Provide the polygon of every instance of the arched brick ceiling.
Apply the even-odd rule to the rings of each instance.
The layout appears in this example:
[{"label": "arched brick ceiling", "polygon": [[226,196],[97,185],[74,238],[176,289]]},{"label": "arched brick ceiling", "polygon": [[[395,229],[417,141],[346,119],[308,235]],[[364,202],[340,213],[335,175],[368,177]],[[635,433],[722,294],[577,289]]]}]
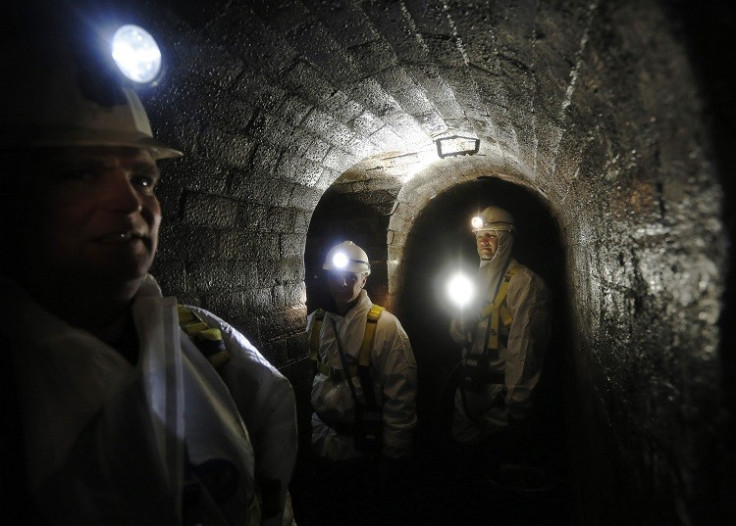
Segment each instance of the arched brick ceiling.
[{"label": "arched brick ceiling", "polygon": [[[401,172],[399,182],[411,189],[411,206],[418,208],[437,191],[437,181],[479,171],[512,175],[548,198],[574,231],[588,228],[575,210],[604,187],[614,201],[650,208],[664,189],[655,180],[657,170],[676,168],[675,180],[691,172],[711,186],[697,130],[682,127],[679,122],[690,121],[697,129],[701,109],[687,58],[660,4],[655,1],[601,1],[525,2],[382,0],[360,1],[171,1],[155,2],[157,12],[171,14],[157,21],[169,38],[171,63],[163,90],[152,95],[156,123],[161,124],[163,134],[192,154],[184,170],[187,187],[262,203],[300,209],[310,214],[324,190],[352,167],[368,159],[380,163],[371,180]],[[438,159],[433,139],[455,133],[481,139],[480,153],[474,160]],[[714,213],[714,199],[690,208],[693,214]],[[201,180],[199,162],[223,176]],[[626,223],[627,211],[606,206],[606,212]],[[425,185],[410,182],[417,173],[429,174]],[[692,151],[683,164],[678,158],[683,151]],[[572,231],[574,239],[586,235]]]},{"label": "arched brick ceiling", "polygon": [[[648,86],[671,74],[669,63],[673,45],[664,33],[651,30],[667,24],[659,8],[653,2],[589,2],[310,1],[190,2],[166,2],[178,26],[185,20],[190,27],[179,27],[173,44],[176,78],[170,79],[180,93],[194,84],[207,83],[211,94],[202,120],[224,117],[232,121],[234,136],[246,153],[254,142],[268,142],[274,149],[292,152],[297,184],[323,190],[349,166],[368,157],[401,154],[433,155],[435,137],[457,134],[478,137],[485,152],[532,177],[552,178],[559,170],[576,172],[567,159],[588,141],[625,134],[630,114],[655,114],[668,97],[654,96]],[[634,146],[617,163],[638,162]],[[223,102],[233,97],[241,101],[242,112]],[[198,135],[203,147],[211,147],[205,128]],[[678,93],[673,85],[668,103],[689,93]],[[232,163],[245,162],[224,152]],[[227,115],[218,115],[218,108],[226,108]]]},{"label": "arched brick ceiling", "polygon": [[[607,320],[612,296],[619,316],[630,317],[627,294],[648,294],[686,308],[672,311],[672,324],[684,327],[703,310],[705,325],[694,327],[687,338],[715,349],[719,337],[712,329],[718,314],[725,246],[720,216],[722,194],[711,162],[700,97],[683,43],[662,4],[656,0],[590,1],[454,1],[443,0],[247,1],[146,0],[168,48],[169,76],[148,99],[153,121],[163,139],[181,146],[188,155],[176,168],[176,181],[164,180],[161,192],[171,225],[164,255],[184,267],[186,293],[212,295],[213,271],[227,279],[240,261],[259,278],[254,296],[269,295],[267,287],[284,282],[280,275],[270,275],[278,260],[298,264],[309,219],[324,191],[342,175],[359,174],[364,162],[377,163],[366,180],[367,190],[393,180],[401,186],[391,243],[400,245],[417,211],[443,187],[478,174],[500,174],[526,185],[550,201],[569,247],[571,286],[580,318],[595,320],[589,343],[606,338],[620,320]],[[211,250],[212,257],[228,261],[178,263],[186,249],[171,242],[173,237],[189,238],[194,227],[199,235],[213,236],[226,250]],[[477,136],[481,141],[480,153],[474,157],[437,159],[433,138],[450,134]],[[299,303],[300,272],[288,271],[286,306]],[[215,304],[242,314],[265,304],[245,298]],[[236,280],[235,287],[251,287],[251,281]]]},{"label": "arched brick ceiling", "polygon": [[[733,357],[719,351],[728,244],[723,217],[723,195],[704,111],[708,91],[697,85],[678,14],[685,0],[141,0],[140,18],[163,40],[169,69],[160,87],[144,96],[157,136],[185,150],[186,158],[165,167],[159,194],[166,214],[156,272],[166,292],[204,305],[235,323],[294,381],[308,383],[311,369],[305,359],[304,247],[312,214],[326,190],[338,181],[396,196],[387,239],[388,264],[401,249],[416,216],[436,193],[479,175],[499,175],[545,198],[562,231],[576,341],[570,350],[570,380],[576,390],[581,489],[592,499],[580,499],[591,517],[625,516],[611,488],[629,491],[640,499],[637,518],[654,523],[724,523],[705,520],[718,489],[719,451],[733,451],[719,432],[724,421],[722,364],[733,366]],[[433,139],[455,134],[480,138],[481,148],[476,156],[438,159]],[[617,486],[613,478],[620,467],[628,469]],[[667,502],[662,514],[648,505]]]}]

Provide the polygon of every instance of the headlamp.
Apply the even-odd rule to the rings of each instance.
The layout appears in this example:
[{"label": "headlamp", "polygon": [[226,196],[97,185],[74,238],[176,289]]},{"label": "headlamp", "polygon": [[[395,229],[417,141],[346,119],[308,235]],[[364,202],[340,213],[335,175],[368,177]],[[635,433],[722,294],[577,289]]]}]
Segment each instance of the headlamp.
[{"label": "headlamp", "polygon": [[348,256],[343,252],[337,252],[333,257],[332,262],[335,268],[342,269],[346,268],[349,262]]},{"label": "headlamp", "polygon": [[514,224],[503,221],[498,221],[486,222],[482,217],[476,216],[471,220],[472,230],[473,232],[477,233],[481,231],[512,232],[514,228]]},{"label": "headlamp", "polygon": [[127,79],[137,84],[153,84],[159,77],[162,70],[162,57],[160,49],[152,35],[138,25],[126,24],[116,30],[111,40],[111,55],[120,71]]}]

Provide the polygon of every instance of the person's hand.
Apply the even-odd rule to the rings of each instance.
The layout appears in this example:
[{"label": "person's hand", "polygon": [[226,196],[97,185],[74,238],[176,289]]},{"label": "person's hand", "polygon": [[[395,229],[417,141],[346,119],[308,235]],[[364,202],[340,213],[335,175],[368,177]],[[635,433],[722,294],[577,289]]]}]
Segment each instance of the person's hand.
[{"label": "person's hand", "polygon": [[466,340],[465,330],[464,323],[460,322],[459,320],[453,319],[450,325],[450,335],[454,342],[458,344],[465,344]]}]

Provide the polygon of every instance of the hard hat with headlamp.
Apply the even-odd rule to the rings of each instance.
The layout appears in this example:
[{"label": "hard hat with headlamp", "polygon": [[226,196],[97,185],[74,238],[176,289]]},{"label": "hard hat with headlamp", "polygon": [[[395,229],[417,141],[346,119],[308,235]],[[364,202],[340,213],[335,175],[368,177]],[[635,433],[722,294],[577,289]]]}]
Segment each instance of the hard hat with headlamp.
[{"label": "hard hat with headlamp", "polygon": [[328,251],[323,267],[324,270],[339,272],[347,272],[362,273],[369,276],[371,270],[369,260],[365,251],[351,241],[344,241]]},{"label": "hard hat with headlamp", "polygon": [[0,110],[0,149],[5,151],[52,147],[118,146],[149,149],[155,160],[181,156],[180,152],[154,139],[148,117],[138,96],[109,65],[96,48],[73,33],[75,27],[60,23],[47,34],[37,30],[34,36],[42,41],[31,42],[31,36],[17,35],[3,39],[2,64],[5,73],[0,81],[0,88],[6,99]]},{"label": "hard hat with headlamp", "polygon": [[477,234],[486,231],[509,232],[513,232],[514,226],[514,217],[508,212],[501,208],[493,206],[489,206],[482,211],[479,216],[473,217],[471,222],[472,226],[472,231]]}]

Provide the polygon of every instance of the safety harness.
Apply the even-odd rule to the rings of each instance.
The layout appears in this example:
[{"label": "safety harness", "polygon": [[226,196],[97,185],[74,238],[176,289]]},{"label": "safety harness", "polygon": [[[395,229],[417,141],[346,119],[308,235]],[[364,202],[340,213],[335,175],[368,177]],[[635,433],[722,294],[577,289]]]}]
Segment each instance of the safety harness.
[{"label": "safety harness", "polygon": [[178,317],[180,326],[202,353],[217,370],[230,360],[230,355],[227,350],[220,329],[209,327],[205,321],[193,311],[182,305],[178,305]]},{"label": "safety harness", "polygon": [[516,265],[508,269],[492,303],[488,304],[481,312],[481,318],[491,317],[487,332],[486,345],[486,351],[499,351],[499,341],[501,322],[503,318],[503,326],[508,327],[513,320],[512,316],[505,303],[509,283],[519,267]]},{"label": "safety harness", "polygon": [[[375,332],[378,320],[385,308],[374,304],[368,313],[364,335],[359,352],[357,364],[348,364],[337,333],[337,329],[334,318],[332,319],[335,336],[343,369],[335,368],[319,359],[320,334],[325,315],[325,310],[321,309],[316,310],[314,321],[310,335],[310,358],[315,362],[316,370],[329,378],[334,384],[346,380],[351,392],[355,407],[355,429],[337,422],[324,422],[340,432],[354,435],[356,450],[372,453],[380,452],[382,437],[382,423],[381,408],[378,406],[370,375],[370,355],[375,339]],[[359,379],[364,396],[365,404],[360,401],[350,378],[356,375]]]},{"label": "safety harness", "polygon": [[[361,380],[361,384],[365,393],[366,387],[363,383],[362,375],[369,374],[370,354],[375,338],[375,332],[378,320],[385,309],[378,305],[373,305],[368,313],[364,336],[359,353],[357,364],[348,365],[346,369],[335,368],[319,359],[320,332],[325,315],[325,309],[318,309],[315,313],[315,318],[310,335],[310,359],[315,363],[317,371],[326,376],[334,383],[338,383],[350,377],[358,376]],[[367,390],[372,393],[372,389]]]},{"label": "safety harness", "polygon": [[508,327],[513,320],[512,316],[505,302],[510,281],[518,269],[518,265],[512,265],[503,275],[503,280],[496,288],[496,292],[493,301],[489,302],[481,311],[481,319],[487,318],[488,320],[485,337],[485,345],[480,352],[473,352],[472,348],[463,361],[463,377],[461,381],[461,387],[475,392],[488,384],[504,384],[504,373],[492,373],[488,370],[492,354],[497,357],[500,347],[500,338],[509,336],[506,333],[502,334],[502,327]]}]

